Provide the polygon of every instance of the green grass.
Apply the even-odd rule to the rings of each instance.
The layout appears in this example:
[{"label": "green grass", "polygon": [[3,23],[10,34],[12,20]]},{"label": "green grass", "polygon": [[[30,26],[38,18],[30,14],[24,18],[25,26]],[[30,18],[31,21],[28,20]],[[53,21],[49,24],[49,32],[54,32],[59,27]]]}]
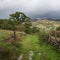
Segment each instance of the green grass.
[{"label": "green grass", "polygon": [[38,40],[38,36],[36,35],[28,35],[22,40],[21,45],[22,43],[22,49],[25,51],[29,51],[31,50],[36,51],[34,50],[38,51],[39,49]]},{"label": "green grass", "polygon": [[[11,54],[13,58],[13,60],[17,60],[19,55],[20,55],[20,49],[21,49],[21,46],[20,43],[17,43],[17,42],[13,41],[13,43],[8,43],[8,42],[1,41],[1,40],[4,40],[5,38],[7,38],[13,34],[13,31],[10,31],[10,30],[0,30],[0,47],[2,47],[4,50],[3,51],[4,52],[3,54],[2,57],[0,57],[0,60],[9,60],[7,59],[9,55],[9,52],[10,50],[12,51],[11,53],[13,53]],[[21,34],[18,31],[17,34]],[[13,55],[12,54],[13,54]]]},{"label": "green grass", "polygon": [[22,49],[21,53],[22,52],[24,56],[23,55],[23,60],[29,60],[29,52],[32,51],[35,53],[35,52],[39,52],[40,50],[38,42],[38,36],[36,35],[26,35],[26,36],[21,42],[22,47],[21,51]]},{"label": "green grass", "polygon": [[0,30],[0,41],[10,36],[11,34],[12,36],[12,31],[6,30]]},{"label": "green grass", "polygon": [[[8,50],[10,49],[12,50],[12,52],[14,55],[13,55],[14,59],[13,60],[17,60],[20,54],[23,54],[23,60],[29,60],[29,53],[30,51],[33,51],[33,55],[32,58],[33,58],[33,60],[60,60],[60,52],[52,46],[49,44],[46,43],[46,42],[44,42],[40,44],[39,42],[41,42],[43,37],[40,37],[41,39],[39,40],[38,35],[35,34],[31,34],[29,35],[28,33],[22,40],[19,44],[15,42],[13,44],[10,44],[5,42],[0,42],[0,47],[2,47],[5,48],[5,50],[7,49]],[[5,31],[5,30],[0,30],[0,32],[2,35],[0,35],[0,39],[3,39],[3,37],[2,36],[4,36],[5,39],[7,36],[10,36],[11,33],[13,32],[10,33],[9,31]],[[38,54],[41,53],[41,55]],[[4,58],[5,60],[8,60]],[[18,32],[19,34],[21,33]],[[5,54],[6,57],[7,55]],[[1,60],[3,60],[2,58]],[[22,43],[20,44],[20,43]],[[5,36],[6,35],[6,36]],[[2,37],[2,38],[1,37]]]},{"label": "green grass", "polygon": [[[12,60],[17,60],[19,55],[20,55],[21,51],[20,52],[21,48],[21,45],[15,42],[13,43],[15,44],[10,44],[6,42],[0,42],[0,48],[1,46],[4,50],[3,51],[2,59],[0,56],[0,60],[8,60],[8,55],[9,57],[10,56],[14,59]],[[9,54],[10,50],[11,51],[10,55]],[[3,57],[4,57],[4,58],[3,59]]]},{"label": "green grass", "polygon": [[[32,60],[60,60],[60,52],[57,50],[52,46],[51,45],[44,42],[44,43],[40,45],[38,42],[38,36],[36,35],[28,35],[22,40],[21,45],[22,43],[22,53],[24,54],[28,54],[24,56],[27,57],[29,56],[27,56],[29,53],[29,51],[33,51],[34,54],[32,58],[34,59]],[[38,52],[42,53],[41,54],[39,57]],[[26,60],[28,60],[27,58]]]},{"label": "green grass", "polygon": [[43,54],[47,60],[60,60],[60,52],[57,50],[52,46],[48,44],[44,44],[40,46],[42,47],[40,49],[43,53]]}]

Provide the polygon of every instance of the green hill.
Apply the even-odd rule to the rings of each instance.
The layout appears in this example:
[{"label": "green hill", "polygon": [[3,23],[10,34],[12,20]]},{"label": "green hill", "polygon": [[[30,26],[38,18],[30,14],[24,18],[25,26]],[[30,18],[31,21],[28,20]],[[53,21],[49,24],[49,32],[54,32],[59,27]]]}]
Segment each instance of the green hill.
[{"label": "green hill", "polygon": [[49,19],[44,19],[42,20],[38,20],[34,22],[32,22],[32,26],[44,29],[45,30],[52,30],[56,29],[56,27],[60,26],[60,22],[56,21],[48,20]]}]

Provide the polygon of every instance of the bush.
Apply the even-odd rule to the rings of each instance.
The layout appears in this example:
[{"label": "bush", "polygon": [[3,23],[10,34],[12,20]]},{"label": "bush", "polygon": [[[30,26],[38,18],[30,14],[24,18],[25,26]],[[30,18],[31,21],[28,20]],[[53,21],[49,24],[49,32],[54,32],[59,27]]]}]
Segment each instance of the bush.
[{"label": "bush", "polygon": [[[0,57],[0,60],[9,60],[10,59],[10,60],[17,60],[19,55],[20,55],[21,52],[21,44],[20,43],[19,44],[18,43],[14,42],[15,43],[9,44],[9,43],[2,42],[0,43],[0,47],[4,48],[2,49],[2,52],[0,52],[0,55],[1,55]],[[0,51],[1,51],[1,48],[0,48]],[[1,54],[2,54],[2,55]]]},{"label": "bush", "polygon": [[30,28],[25,28],[25,32],[29,34],[36,33],[40,32],[38,31],[40,30],[36,27],[28,27]]},{"label": "bush", "polygon": [[39,31],[40,30],[36,27],[32,27],[31,30],[32,33],[38,33]]},{"label": "bush", "polygon": [[60,30],[60,26],[55,29],[59,31]]},{"label": "bush", "polygon": [[39,44],[42,44],[48,41],[48,37],[49,35],[48,34],[44,32],[40,32],[38,36],[39,36]]}]

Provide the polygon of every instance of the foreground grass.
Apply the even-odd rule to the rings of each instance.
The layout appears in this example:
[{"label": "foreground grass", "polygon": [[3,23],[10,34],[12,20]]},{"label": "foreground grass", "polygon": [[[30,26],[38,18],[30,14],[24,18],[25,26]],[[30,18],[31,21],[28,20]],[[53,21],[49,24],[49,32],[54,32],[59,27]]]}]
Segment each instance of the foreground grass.
[{"label": "foreground grass", "polygon": [[43,54],[45,60],[60,60],[60,52],[56,49],[50,45],[49,44],[45,44],[45,43],[39,47],[42,47],[40,49]]},{"label": "foreground grass", "polygon": [[[7,56],[10,54],[8,52],[10,49],[12,52],[11,56],[13,56],[13,60],[17,60],[20,54],[23,54],[23,59],[22,60],[29,60],[29,53],[30,51],[33,51],[33,56],[32,57],[33,60],[60,60],[60,52],[57,50],[54,47],[49,44],[48,44],[46,42],[42,42],[41,44],[39,42],[41,42],[42,40],[41,39],[39,40],[39,38],[38,35],[35,34],[33,35],[33,34],[29,35],[28,34],[22,39],[22,41],[18,44],[18,43],[17,44],[15,40],[13,44],[10,44],[5,42],[0,42],[0,47],[3,47],[5,52],[7,52],[4,54],[4,56],[1,57],[0,60],[8,60],[8,57]],[[8,34],[6,35],[7,38],[7,35],[11,34],[8,32]],[[3,34],[5,36],[3,33],[3,32],[1,34]],[[0,35],[1,37],[2,35]],[[6,33],[4,32],[6,34],[7,32]],[[41,37],[40,37],[41,38]],[[8,54],[7,54],[8,53]],[[39,54],[40,53],[40,54]]]},{"label": "foreground grass", "polygon": [[[28,35],[22,40],[21,45],[22,43],[22,53],[26,55],[24,56],[27,57],[27,59],[25,60],[28,60],[28,58],[29,51],[33,51],[33,53],[34,53],[32,58],[34,59],[32,60],[60,60],[60,52],[55,49],[55,48],[48,44],[44,42],[42,42],[44,43],[40,45],[39,43],[38,36],[36,35]],[[41,55],[38,54],[40,51]]]},{"label": "foreground grass", "polygon": [[[23,60],[29,60],[29,52],[32,51],[33,51],[34,55],[37,51],[38,53],[40,50],[38,42],[38,36],[36,35],[31,35],[33,34],[29,35],[25,35],[27,36],[21,41],[22,48],[21,49],[22,51],[21,52],[24,56],[23,55]],[[37,58],[39,58],[38,56]],[[33,57],[32,56],[32,58],[33,58]]]},{"label": "foreground grass", "polygon": [[39,48],[38,41],[38,36],[36,35],[28,35],[22,40],[21,45],[22,43],[22,48],[24,51],[28,51],[33,50],[33,51],[37,50],[38,52]]},{"label": "foreground grass", "polygon": [[[0,60],[8,60],[10,59],[8,58],[13,58],[9,60],[16,60],[17,60],[19,55],[20,55],[20,51],[21,47],[20,42],[19,43],[16,41],[12,40],[12,43],[1,41],[1,40],[5,40],[3,39],[7,38],[13,34],[13,31],[7,30],[0,30],[0,54],[1,56],[0,55]],[[18,31],[17,34],[20,34]],[[1,49],[2,49],[2,53],[1,54]]]}]

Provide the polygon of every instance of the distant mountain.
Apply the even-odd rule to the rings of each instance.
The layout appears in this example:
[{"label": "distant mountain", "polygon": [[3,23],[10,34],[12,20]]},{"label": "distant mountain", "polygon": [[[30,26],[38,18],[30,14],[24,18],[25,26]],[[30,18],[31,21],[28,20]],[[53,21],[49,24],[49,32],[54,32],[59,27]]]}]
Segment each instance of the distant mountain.
[{"label": "distant mountain", "polygon": [[32,21],[44,20],[48,20],[55,21],[60,21],[60,19],[51,18],[43,17],[45,18],[40,18],[32,19]]},{"label": "distant mountain", "polygon": [[35,21],[34,22],[39,20],[41,19],[31,19],[31,21]]}]

